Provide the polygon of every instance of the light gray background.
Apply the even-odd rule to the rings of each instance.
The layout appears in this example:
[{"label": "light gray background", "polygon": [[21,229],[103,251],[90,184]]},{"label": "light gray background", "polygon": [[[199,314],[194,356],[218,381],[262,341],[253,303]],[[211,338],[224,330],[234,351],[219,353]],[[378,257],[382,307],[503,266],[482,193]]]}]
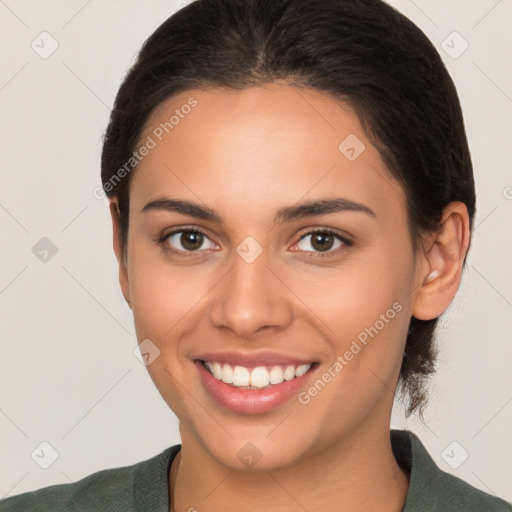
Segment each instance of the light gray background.
[{"label": "light gray background", "polygon": [[[185,2],[100,0],[0,0],[0,56],[1,162],[0,215],[1,237],[0,293],[1,378],[0,429],[2,442],[0,498],[52,484],[75,481],[99,469],[131,464],[150,457],[179,441],[177,420],[161,398],[143,366],[133,355],[136,342],[131,314],[119,290],[116,261],[111,247],[111,227],[106,200],[95,199],[92,191],[100,185],[99,168],[101,140],[116,90],[141,44],[161,22]],[[512,77],[510,72],[512,0],[395,0],[390,2],[422,28],[438,48],[458,88],[464,110],[477,181],[478,207],[475,235],[463,284],[439,331],[439,370],[431,385],[431,403],[422,422],[414,418],[405,422],[402,407],[395,407],[393,427],[406,427],[417,432],[440,467],[477,487],[512,501],[512,376],[512,243],[511,239],[512,201],[511,149]],[[42,237],[50,238],[58,252],[43,263],[31,250]],[[47,30],[60,46],[45,60],[30,47],[33,40],[41,51],[50,49],[51,40],[38,34]],[[459,53],[465,43],[451,33],[456,30],[470,45],[457,59],[448,55],[443,46],[453,54]],[[47,470],[39,467],[52,461],[52,449],[40,443],[48,442],[59,455]]]}]

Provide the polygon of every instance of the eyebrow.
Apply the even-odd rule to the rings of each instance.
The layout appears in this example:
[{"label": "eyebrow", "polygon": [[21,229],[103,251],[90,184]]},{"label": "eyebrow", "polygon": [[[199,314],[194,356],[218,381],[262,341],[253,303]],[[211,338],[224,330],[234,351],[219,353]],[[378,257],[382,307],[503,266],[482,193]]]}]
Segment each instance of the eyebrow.
[{"label": "eyebrow", "polygon": [[[361,212],[376,217],[375,212],[367,206],[357,202],[342,198],[324,198],[316,200],[305,202],[296,205],[280,208],[274,218],[274,223],[281,223],[312,216],[316,216],[339,212]],[[220,214],[212,209],[187,200],[182,200],[172,199],[164,197],[153,200],[149,202],[142,208],[141,213],[152,210],[160,210],[174,212],[199,219],[215,222],[220,224],[224,222]]]}]

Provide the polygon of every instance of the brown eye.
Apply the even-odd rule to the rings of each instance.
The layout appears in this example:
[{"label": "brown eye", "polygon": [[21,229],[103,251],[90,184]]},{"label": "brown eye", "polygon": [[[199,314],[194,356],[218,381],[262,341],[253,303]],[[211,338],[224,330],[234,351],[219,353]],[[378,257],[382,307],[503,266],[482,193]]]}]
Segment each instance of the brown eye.
[{"label": "brown eye", "polygon": [[213,249],[215,246],[204,233],[196,230],[182,230],[171,233],[165,236],[162,241],[166,249],[174,253],[181,253],[185,256],[187,252],[197,252],[201,250]]},{"label": "brown eye", "polygon": [[297,247],[301,250],[307,252],[317,252],[321,253],[328,252],[334,252],[338,249],[346,245],[351,245],[348,241],[340,235],[329,230],[324,229],[307,233],[301,236]]},{"label": "brown eye", "polygon": [[179,237],[179,241],[186,250],[190,250],[192,251],[200,249],[202,245],[204,236],[200,233],[189,231],[183,231]]}]

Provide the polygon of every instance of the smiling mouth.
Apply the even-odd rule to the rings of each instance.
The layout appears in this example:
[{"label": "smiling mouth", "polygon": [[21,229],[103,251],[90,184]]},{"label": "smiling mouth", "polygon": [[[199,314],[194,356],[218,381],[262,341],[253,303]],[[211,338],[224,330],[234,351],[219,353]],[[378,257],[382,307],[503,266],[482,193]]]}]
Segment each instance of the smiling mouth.
[{"label": "smiling mouth", "polygon": [[250,368],[238,365],[235,366],[225,363],[210,361],[199,360],[203,367],[217,380],[242,390],[252,390],[269,388],[303,376],[309,371],[319,365],[315,361],[307,364],[295,365],[291,364],[287,365],[258,366]]}]

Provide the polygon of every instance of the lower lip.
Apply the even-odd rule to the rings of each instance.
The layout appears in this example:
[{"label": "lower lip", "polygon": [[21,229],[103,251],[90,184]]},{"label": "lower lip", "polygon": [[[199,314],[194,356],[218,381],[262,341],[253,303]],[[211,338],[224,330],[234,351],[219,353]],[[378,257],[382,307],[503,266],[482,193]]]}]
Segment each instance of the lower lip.
[{"label": "lower lip", "polygon": [[317,365],[312,366],[304,375],[266,388],[250,390],[251,389],[241,389],[216,379],[203,365],[201,362],[197,361],[195,363],[201,376],[203,384],[211,396],[219,403],[226,408],[238,413],[251,414],[259,414],[267,412],[278,407],[286,402],[292,397],[297,396],[306,381],[316,369]]}]

